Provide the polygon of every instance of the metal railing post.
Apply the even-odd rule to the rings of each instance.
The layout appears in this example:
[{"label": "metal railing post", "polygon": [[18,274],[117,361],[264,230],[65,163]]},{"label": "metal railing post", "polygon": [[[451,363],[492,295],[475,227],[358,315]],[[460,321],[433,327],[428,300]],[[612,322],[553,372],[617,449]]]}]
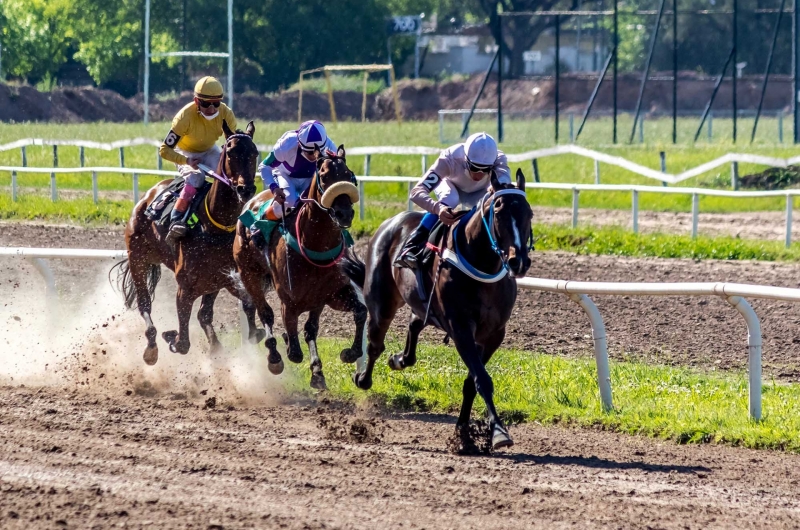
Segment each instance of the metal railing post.
[{"label": "metal railing post", "polygon": [[[666,166],[666,155],[665,151],[660,151],[659,155],[660,157],[660,168],[661,172],[666,174],[667,173]],[[662,186],[666,187],[667,186],[666,182],[662,181]]]},{"label": "metal railing post", "polygon": [[358,182],[359,194],[359,218],[362,222],[365,217],[365,199],[364,184],[363,180]]},{"label": "metal railing post", "polygon": [[692,229],[691,236],[694,240],[698,234],[698,227],[699,205],[699,195],[696,193],[692,193]]},{"label": "metal railing post", "polygon": [[98,182],[97,173],[96,171],[92,171],[92,188],[93,200],[94,204],[98,204]]},{"label": "metal railing post", "polygon": [[26,147],[22,145],[21,150],[21,163],[22,167],[27,167],[27,162]]},{"label": "metal railing post", "polygon": [[79,149],[79,155],[80,167],[85,167],[85,159],[84,146],[80,146]]},{"label": "metal railing post", "polygon": [[137,173],[133,173],[132,177],[133,185],[133,199],[135,205],[139,202],[139,177]]},{"label": "metal railing post", "polygon": [[738,173],[738,162],[734,160],[731,164],[731,186],[734,191],[739,190]]},{"label": "metal railing post", "polygon": [[540,176],[537,159],[533,158],[531,162],[532,162],[532,168],[534,180],[534,182],[539,183],[540,181]]},{"label": "metal railing post", "polygon": [[124,148],[125,147],[120,147],[119,150],[119,160],[120,168],[124,168],[125,167]]},{"label": "metal railing post", "polygon": [[573,229],[577,227],[578,221],[579,196],[579,191],[577,188],[573,188],[572,193],[572,227]]},{"label": "metal railing post", "polygon": [[591,299],[586,294],[569,294],[568,297],[582,307],[589,318],[592,329],[592,333],[597,371],[597,380],[600,393],[602,407],[604,411],[609,411],[613,409],[612,391],[610,381],[610,373],[607,349],[607,338],[604,323],[601,315],[598,309]]},{"label": "metal railing post", "polygon": [[787,194],[786,199],[786,215],[785,238],[785,245],[787,249],[791,246],[792,238],[792,228],[793,206],[793,197],[791,194]]},{"label": "metal railing post", "polygon": [[633,232],[638,235],[639,228],[638,224],[639,210],[639,196],[637,190],[632,190],[632,222]]},{"label": "metal railing post", "polygon": [[12,170],[11,175],[12,200],[12,201],[16,203],[18,198],[17,196],[18,192],[17,177],[17,172]]},{"label": "metal railing post", "polygon": [[410,197],[411,195],[411,191],[414,186],[414,182],[408,182],[407,185],[408,198],[407,203],[407,211],[412,211],[413,207],[413,203]]},{"label": "metal railing post", "polygon": [[760,320],[748,302],[740,296],[726,297],[727,302],[736,308],[746,321],[748,332],[748,354],[749,410],[750,418],[755,421],[760,421],[762,414],[762,385],[761,381],[762,373],[762,341]]},{"label": "metal railing post", "polygon": [[599,161],[595,159],[594,162],[594,177],[595,175],[594,183],[596,184],[600,184],[600,168]]}]

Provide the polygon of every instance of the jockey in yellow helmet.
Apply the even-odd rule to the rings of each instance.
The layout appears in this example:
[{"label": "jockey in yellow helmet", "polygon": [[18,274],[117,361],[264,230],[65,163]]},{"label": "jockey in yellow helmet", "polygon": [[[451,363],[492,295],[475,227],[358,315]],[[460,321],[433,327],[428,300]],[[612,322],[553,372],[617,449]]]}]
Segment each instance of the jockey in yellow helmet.
[{"label": "jockey in yellow helmet", "polygon": [[200,79],[195,85],[193,101],[182,108],[173,119],[171,129],[165,138],[159,150],[160,157],[176,164],[180,175],[186,182],[171,214],[171,226],[166,240],[171,243],[184,236],[187,230],[183,219],[198,188],[202,187],[205,181],[205,173],[199,169],[199,163],[215,169],[222,151],[216,142],[223,134],[223,121],[232,130],[236,130],[236,119],[233,111],[222,102],[223,94],[222,84],[215,77],[207,76]]}]

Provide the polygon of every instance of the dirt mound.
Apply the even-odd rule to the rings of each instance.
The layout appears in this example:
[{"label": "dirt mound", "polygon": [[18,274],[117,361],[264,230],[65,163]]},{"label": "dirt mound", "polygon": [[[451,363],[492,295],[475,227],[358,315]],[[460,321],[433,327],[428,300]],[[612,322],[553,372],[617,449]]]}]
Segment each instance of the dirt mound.
[{"label": "dirt mound", "polygon": [[748,175],[741,177],[739,183],[742,188],[762,190],[775,190],[784,189],[797,186],[800,182],[800,166],[792,165],[785,168],[776,167],[770,168],[758,173]]},{"label": "dirt mound", "polygon": [[[33,121],[76,122],[108,121],[113,122],[132,122],[141,120],[143,98],[141,94],[126,100],[113,91],[91,88],[58,88],[49,93],[41,93],[29,86],[9,86],[0,84],[0,121],[10,122]],[[482,74],[437,83],[430,80],[400,80],[397,85],[402,115],[406,120],[435,120],[439,109],[469,108],[480,87]],[[555,99],[555,83],[553,78],[505,80],[503,84],[503,109],[510,114],[530,114],[552,111]],[[297,120],[298,92],[293,91],[266,95],[248,93],[235,95],[236,114],[246,119],[269,121],[293,121]],[[583,112],[597,79],[593,76],[567,74],[561,77],[559,89],[560,108],[562,112]],[[678,93],[681,111],[699,112],[706,105],[712,91],[714,80],[687,72],[680,74]],[[670,113],[672,106],[672,83],[668,76],[654,74],[645,93],[642,109],[650,113]],[[791,80],[782,75],[770,79],[764,102],[765,111],[788,109],[791,102]],[[343,120],[361,120],[363,95],[358,91],[335,91],[334,96],[337,118]],[[367,95],[367,120],[391,120],[395,118],[393,91],[389,87],[376,95]],[[150,117],[151,121],[169,121],[193,96],[187,91],[169,99],[150,99]],[[618,85],[618,103],[621,111],[634,111],[640,82],[640,74],[620,74]],[[330,111],[327,94],[312,92],[304,92],[302,118],[330,119]],[[760,89],[760,77],[744,78],[737,80],[739,108],[754,110],[758,104]],[[612,82],[607,78],[598,92],[593,111],[594,115],[610,113],[613,103]],[[493,77],[488,83],[477,108],[496,108],[497,82]],[[721,85],[713,108],[726,112],[730,110],[731,86],[727,81]]]}]

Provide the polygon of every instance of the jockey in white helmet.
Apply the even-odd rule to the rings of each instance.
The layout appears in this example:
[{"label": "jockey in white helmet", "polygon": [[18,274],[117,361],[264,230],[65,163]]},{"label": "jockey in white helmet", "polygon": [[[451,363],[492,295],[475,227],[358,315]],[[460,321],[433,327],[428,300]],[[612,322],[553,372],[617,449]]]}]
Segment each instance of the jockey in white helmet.
[{"label": "jockey in white helmet", "polygon": [[276,198],[268,208],[265,215],[268,220],[277,220],[283,217],[285,207],[292,208],[297,204],[299,198],[309,187],[316,171],[316,162],[319,154],[329,150],[336,153],[336,146],[327,135],[325,128],[320,122],[312,120],[302,123],[298,129],[284,133],[276,143],[271,153],[260,163],[258,170],[266,188],[267,186]]},{"label": "jockey in white helmet", "polygon": [[[495,139],[483,131],[469,136],[465,142],[454,145],[442,151],[439,157],[410,192],[410,199],[417,205],[428,212],[423,217],[419,226],[409,237],[395,263],[399,267],[416,268],[419,255],[424,246],[435,223],[439,219],[447,225],[452,225],[456,219],[453,210],[460,204],[465,208],[473,208],[490,188],[491,173],[494,172],[500,183],[511,183],[511,177],[505,154],[499,150]],[[430,198],[431,191],[436,195],[436,201]]]}]

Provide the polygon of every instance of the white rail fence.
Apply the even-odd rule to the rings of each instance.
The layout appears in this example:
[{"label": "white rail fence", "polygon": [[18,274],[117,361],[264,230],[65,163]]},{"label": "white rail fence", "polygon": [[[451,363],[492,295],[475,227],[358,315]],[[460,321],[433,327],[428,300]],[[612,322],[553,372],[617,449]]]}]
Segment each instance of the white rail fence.
[{"label": "white rail fence", "polygon": [[[681,187],[667,187],[634,185],[572,184],[527,182],[527,189],[542,189],[572,191],[572,227],[577,227],[579,217],[580,191],[611,192],[631,192],[632,229],[635,234],[639,232],[639,193],[675,194],[692,195],[692,220],[691,237],[696,238],[698,234],[700,209],[698,200],[702,196],[711,196],[736,198],[773,197],[785,197],[785,226],[784,241],[787,248],[791,246],[794,196],[800,195],[800,190],[754,191],[734,191]],[[19,173],[49,173],[51,200],[55,202],[58,198],[58,192],[56,175],[64,173],[91,173],[93,199],[96,204],[99,198],[98,173],[107,173],[128,174],[132,176],[132,196],[134,202],[138,202],[140,197],[139,180],[140,175],[152,175],[174,177],[178,175],[177,171],[106,167],[58,168],[47,168],[0,166],[0,172],[11,172],[11,199],[17,202],[19,194]],[[359,203],[359,218],[364,221],[366,191],[364,186],[366,182],[383,183],[406,183],[409,191],[414,184],[419,181],[419,177],[389,176],[369,176],[368,166],[364,176],[358,176],[360,194],[362,199]],[[411,210],[413,205],[409,199],[406,209]]]},{"label": "white rail fence", "polygon": [[[762,344],[760,319],[745,298],[757,298],[796,302],[800,300],[800,289],[731,283],[632,283],[580,282],[533,278],[524,278],[516,280],[520,289],[550,292],[564,294],[583,308],[591,324],[598,384],[602,406],[606,410],[613,410],[613,402],[605,326],[601,313],[588,295],[657,296],[716,296],[724,299],[742,315],[747,325],[749,402],[749,415],[754,421],[762,418]],[[127,256],[126,251],[108,250],[29,248],[0,247],[0,257],[24,259],[30,260],[43,277],[48,298],[57,302],[57,293],[54,276],[47,260],[55,259],[121,260]],[[247,323],[242,317],[242,336],[246,335]]]},{"label": "white rail fence", "polygon": [[[680,173],[672,174],[666,172],[665,152],[660,152],[661,171],[652,169],[619,156],[611,155],[572,144],[567,144],[515,154],[507,154],[508,162],[515,163],[531,161],[538,182],[538,169],[536,163],[538,159],[569,154],[595,160],[595,183],[600,184],[600,163],[616,166],[638,175],[656,180],[666,184],[675,184],[700,175],[721,166],[731,165],[731,182],[734,189],[738,188],[738,163],[748,163],[776,167],[786,167],[800,162],[800,156],[786,158],[770,157],[745,153],[730,153]],[[53,146],[54,167],[58,167],[58,146],[70,146],[79,147],[81,166],[85,165],[84,148],[110,151],[119,150],[120,167],[125,167],[124,158],[125,148],[143,145],[149,145],[156,148],[156,159],[158,170],[162,168],[162,160],[158,155],[157,150],[162,141],[145,138],[136,138],[107,143],[79,140],[53,140],[33,138],[28,138],[0,145],[0,152],[16,149],[20,149],[23,168],[27,166],[26,146]],[[348,149],[348,154],[366,157],[364,175],[368,175],[371,155],[414,155],[422,157],[422,166],[427,169],[427,156],[438,156],[441,151],[440,147],[408,146],[368,146]],[[270,145],[258,144],[259,151],[266,152],[272,149]]]}]

